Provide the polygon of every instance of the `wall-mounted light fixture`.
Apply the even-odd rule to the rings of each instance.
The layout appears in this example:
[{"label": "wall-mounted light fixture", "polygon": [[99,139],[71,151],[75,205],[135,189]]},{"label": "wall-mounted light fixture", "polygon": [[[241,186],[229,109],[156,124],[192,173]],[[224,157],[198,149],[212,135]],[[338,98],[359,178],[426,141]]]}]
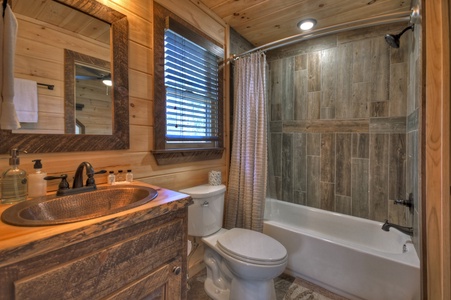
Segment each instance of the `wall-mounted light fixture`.
[{"label": "wall-mounted light fixture", "polygon": [[309,19],[305,19],[298,22],[297,27],[302,30],[309,30],[313,28],[317,23],[316,19],[310,18]]}]

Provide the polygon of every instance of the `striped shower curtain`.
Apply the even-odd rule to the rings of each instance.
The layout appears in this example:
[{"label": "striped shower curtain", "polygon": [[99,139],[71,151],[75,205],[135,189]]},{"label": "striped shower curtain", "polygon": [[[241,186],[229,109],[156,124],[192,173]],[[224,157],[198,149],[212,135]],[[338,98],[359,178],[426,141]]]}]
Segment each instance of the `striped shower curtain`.
[{"label": "striped shower curtain", "polygon": [[239,227],[259,231],[263,231],[263,222],[267,175],[267,161],[266,98],[266,82],[265,73],[266,57],[263,52],[257,52],[241,58],[236,61],[234,71],[234,116],[232,149],[226,203],[225,228]]}]

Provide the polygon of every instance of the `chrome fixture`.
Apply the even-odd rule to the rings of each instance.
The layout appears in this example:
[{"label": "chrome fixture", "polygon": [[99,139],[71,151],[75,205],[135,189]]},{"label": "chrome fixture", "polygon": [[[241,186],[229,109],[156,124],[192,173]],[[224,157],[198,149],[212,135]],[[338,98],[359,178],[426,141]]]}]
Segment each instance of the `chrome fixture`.
[{"label": "chrome fixture", "polygon": [[391,223],[388,222],[388,220],[385,220],[385,222],[382,226],[382,230],[386,231],[388,232],[391,227],[398,230],[399,231],[410,236],[413,236],[413,227],[407,227]]},{"label": "chrome fixture", "polygon": [[[106,173],[106,170],[102,170],[94,173],[94,169],[89,162],[82,162],[78,167],[75,174],[73,182],[72,189],[71,190],[67,181],[67,174],[63,174],[59,176],[47,176],[43,179],[48,180],[61,179],[56,195],[58,196],[78,194],[83,192],[92,191],[97,189],[94,178],[94,174],[101,174]],[[85,168],[87,177],[85,186],[83,186],[83,171]]]}]

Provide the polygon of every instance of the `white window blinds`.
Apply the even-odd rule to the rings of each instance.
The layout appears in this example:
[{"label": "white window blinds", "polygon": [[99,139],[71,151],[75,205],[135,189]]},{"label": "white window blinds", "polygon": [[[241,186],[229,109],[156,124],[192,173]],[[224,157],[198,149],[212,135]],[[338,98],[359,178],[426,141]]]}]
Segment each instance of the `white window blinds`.
[{"label": "white window blinds", "polygon": [[218,89],[218,57],[212,53],[186,38],[171,30],[165,29],[165,74],[164,78],[166,94],[166,139],[168,143],[194,143],[199,144],[216,142],[219,137],[219,131],[218,116],[219,112]]}]

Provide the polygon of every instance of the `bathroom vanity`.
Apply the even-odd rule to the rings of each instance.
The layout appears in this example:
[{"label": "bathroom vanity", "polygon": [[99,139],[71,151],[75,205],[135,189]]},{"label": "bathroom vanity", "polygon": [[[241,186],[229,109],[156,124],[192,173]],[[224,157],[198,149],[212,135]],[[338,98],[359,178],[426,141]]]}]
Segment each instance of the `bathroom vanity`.
[{"label": "bathroom vanity", "polygon": [[[61,225],[32,227],[21,227],[0,223],[0,299],[144,299],[186,299],[187,245],[187,209],[193,200],[187,195],[145,184],[141,184],[158,190],[158,197],[148,203],[126,211],[90,220]],[[0,214],[9,206],[3,204],[0,208]]]}]

